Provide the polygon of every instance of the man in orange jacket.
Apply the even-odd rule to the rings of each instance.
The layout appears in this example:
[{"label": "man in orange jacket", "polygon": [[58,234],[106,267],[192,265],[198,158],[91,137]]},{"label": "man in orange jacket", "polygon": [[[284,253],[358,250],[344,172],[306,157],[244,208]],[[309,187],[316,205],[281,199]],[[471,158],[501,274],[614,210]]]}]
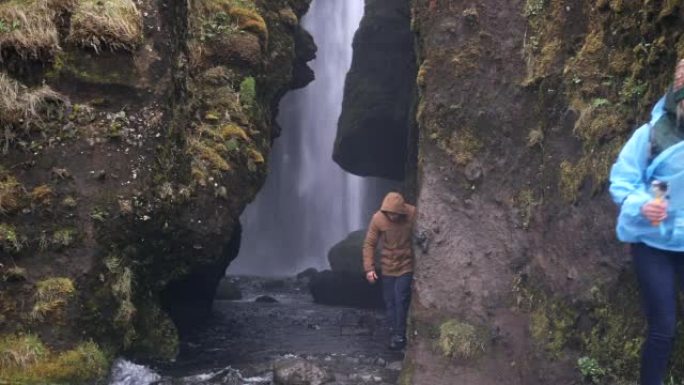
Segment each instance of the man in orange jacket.
[{"label": "man in orange jacket", "polygon": [[379,211],[374,214],[369,225],[363,248],[363,262],[367,281],[373,285],[378,279],[374,258],[375,251],[378,241],[382,241],[381,264],[383,295],[387,313],[387,320],[391,332],[390,349],[399,350],[406,345],[406,322],[410,301],[414,259],[412,244],[412,236],[416,215],[416,207],[406,203],[404,199],[399,193],[391,192],[385,198]]}]

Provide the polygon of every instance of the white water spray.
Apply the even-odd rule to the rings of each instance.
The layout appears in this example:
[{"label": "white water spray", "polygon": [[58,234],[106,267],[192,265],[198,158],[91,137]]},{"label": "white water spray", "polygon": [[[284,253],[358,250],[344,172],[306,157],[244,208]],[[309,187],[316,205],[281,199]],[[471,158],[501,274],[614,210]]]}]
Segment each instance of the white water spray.
[{"label": "white water spray", "polygon": [[364,0],[315,0],[303,21],[303,25],[313,36],[318,48],[317,58],[309,63],[317,79],[305,88],[291,92],[282,99],[278,119],[283,135],[274,142],[267,181],[255,200],[242,215],[243,235],[240,253],[228,270],[230,274],[275,275],[291,275],[309,267],[320,269],[329,267],[326,257],[329,249],[349,233],[364,227],[371,213],[364,200],[370,191],[368,180],[346,173],[332,161],[333,146],[342,103],[345,77],[351,65],[353,37],[363,15]]}]

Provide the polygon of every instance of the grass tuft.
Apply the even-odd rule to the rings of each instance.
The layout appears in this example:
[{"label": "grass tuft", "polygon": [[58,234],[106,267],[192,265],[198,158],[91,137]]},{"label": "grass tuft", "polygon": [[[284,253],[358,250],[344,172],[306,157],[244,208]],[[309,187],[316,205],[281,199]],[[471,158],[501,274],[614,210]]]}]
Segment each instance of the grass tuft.
[{"label": "grass tuft", "polygon": [[0,223],[0,249],[10,253],[16,253],[20,252],[23,248],[23,243],[19,237],[14,226],[4,223]]},{"label": "grass tuft", "polygon": [[53,192],[51,188],[47,185],[40,185],[32,190],[30,194],[31,200],[34,204],[49,205],[50,204],[53,196]]},{"label": "grass tuft", "polygon": [[48,278],[36,284],[35,303],[31,315],[34,320],[44,320],[47,315],[60,310],[66,305],[68,301],[75,293],[75,288],[72,280],[64,277]]},{"label": "grass tuft", "polygon": [[106,48],[113,50],[135,50],[143,41],[143,26],[141,14],[132,0],[81,0],[76,8],[72,17],[70,31],[67,40],[85,48],[91,48],[98,52]]},{"label": "grass tuft", "polygon": [[59,35],[54,20],[57,15],[56,2],[41,0],[30,1],[20,0],[12,0],[0,4],[0,57],[11,53],[15,53],[25,59],[39,59],[52,56],[59,48]]},{"label": "grass tuft", "polygon": [[106,375],[109,365],[109,360],[97,344],[91,341],[81,343],[73,349],[58,353],[51,352],[36,335],[9,335],[0,337],[0,383],[29,385],[48,384],[61,385],[91,382],[102,379]]},{"label": "grass tuft", "polygon": [[22,205],[23,189],[21,184],[11,175],[0,170],[0,214],[8,214],[17,211]]},{"label": "grass tuft", "polygon": [[48,116],[57,107],[68,105],[67,99],[47,86],[30,89],[24,86],[4,73],[0,73],[0,139],[3,143],[3,152],[7,152],[11,143],[16,139],[21,128],[26,132],[41,125],[44,117]]}]

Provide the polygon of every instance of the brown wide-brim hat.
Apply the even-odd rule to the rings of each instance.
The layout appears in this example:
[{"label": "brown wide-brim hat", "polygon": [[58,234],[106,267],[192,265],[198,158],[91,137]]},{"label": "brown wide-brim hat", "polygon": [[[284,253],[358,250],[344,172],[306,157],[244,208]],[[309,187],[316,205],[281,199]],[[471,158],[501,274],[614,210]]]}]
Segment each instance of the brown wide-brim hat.
[{"label": "brown wide-brim hat", "polygon": [[405,200],[401,194],[395,192],[391,192],[386,195],[383,201],[381,208],[381,211],[384,212],[394,213],[402,215],[408,215],[409,211],[405,202]]}]

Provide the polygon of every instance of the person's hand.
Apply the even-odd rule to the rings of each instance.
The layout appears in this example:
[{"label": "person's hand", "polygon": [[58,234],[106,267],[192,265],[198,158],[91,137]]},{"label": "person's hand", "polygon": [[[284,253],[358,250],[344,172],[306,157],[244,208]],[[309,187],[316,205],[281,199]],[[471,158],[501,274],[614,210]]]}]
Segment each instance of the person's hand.
[{"label": "person's hand", "polygon": [[642,206],[641,211],[646,218],[653,223],[657,223],[661,222],[667,218],[667,201],[660,201],[652,200]]},{"label": "person's hand", "polygon": [[375,271],[368,271],[366,274],[366,278],[369,283],[374,284],[378,279],[378,277]]}]

